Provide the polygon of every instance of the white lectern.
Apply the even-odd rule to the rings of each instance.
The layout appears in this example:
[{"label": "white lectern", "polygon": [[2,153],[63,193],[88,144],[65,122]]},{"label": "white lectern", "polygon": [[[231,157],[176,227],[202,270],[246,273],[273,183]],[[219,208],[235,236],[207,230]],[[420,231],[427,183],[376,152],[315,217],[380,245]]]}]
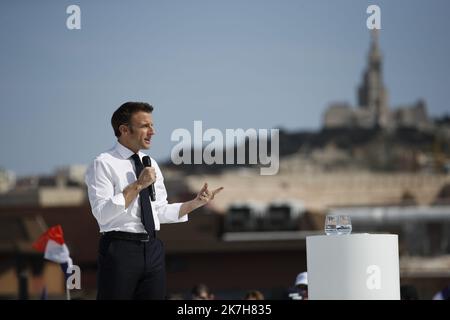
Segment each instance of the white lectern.
[{"label": "white lectern", "polygon": [[307,250],[308,291],[310,300],[341,299],[364,300],[380,299],[387,300],[400,300],[399,262],[398,245],[398,236],[386,234],[351,234],[349,235],[338,235],[310,236],[306,238]]}]

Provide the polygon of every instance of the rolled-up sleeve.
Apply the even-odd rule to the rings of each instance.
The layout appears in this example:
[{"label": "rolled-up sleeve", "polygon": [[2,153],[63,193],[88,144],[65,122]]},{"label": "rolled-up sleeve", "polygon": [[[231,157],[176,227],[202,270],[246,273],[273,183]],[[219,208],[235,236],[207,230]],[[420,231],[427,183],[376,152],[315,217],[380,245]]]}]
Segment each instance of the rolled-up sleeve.
[{"label": "rolled-up sleeve", "polygon": [[93,215],[97,220],[100,226],[106,224],[125,211],[125,199],[122,192],[114,194],[114,187],[111,174],[104,163],[100,160],[96,159],[87,170],[85,180],[88,190],[88,195]]},{"label": "rolled-up sleeve", "polygon": [[187,214],[180,218],[179,217],[180,208],[183,203],[175,203],[169,204],[167,200],[167,192],[164,183],[164,179],[161,171],[159,167],[156,162],[152,159],[152,163],[155,163],[155,168],[157,179],[155,183],[155,192],[156,196],[155,207],[160,223],[177,223],[184,222],[188,221],[188,216]]}]

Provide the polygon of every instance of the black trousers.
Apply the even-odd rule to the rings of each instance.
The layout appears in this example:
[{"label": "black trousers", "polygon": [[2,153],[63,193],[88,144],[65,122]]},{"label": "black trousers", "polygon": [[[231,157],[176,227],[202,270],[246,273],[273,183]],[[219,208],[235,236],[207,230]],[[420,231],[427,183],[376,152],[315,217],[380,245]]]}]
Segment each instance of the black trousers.
[{"label": "black trousers", "polygon": [[135,240],[130,240],[118,239],[102,236],[99,243],[98,267],[97,278],[97,300],[109,300],[118,299],[125,300],[134,299],[141,300],[146,299],[161,300],[166,298],[165,253],[162,241],[157,238],[150,239],[150,241],[146,242]]}]

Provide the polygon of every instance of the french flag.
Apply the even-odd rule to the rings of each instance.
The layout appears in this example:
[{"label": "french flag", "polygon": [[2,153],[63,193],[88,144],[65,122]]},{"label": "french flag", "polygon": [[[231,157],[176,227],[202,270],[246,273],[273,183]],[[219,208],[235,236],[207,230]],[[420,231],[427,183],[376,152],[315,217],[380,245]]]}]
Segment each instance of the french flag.
[{"label": "french flag", "polygon": [[44,252],[44,258],[46,259],[60,264],[63,271],[66,279],[68,278],[67,269],[73,266],[72,260],[70,256],[68,248],[65,243],[63,235],[63,231],[61,225],[57,225],[50,228],[39,237],[33,244],[33,248],[40,252]]}]

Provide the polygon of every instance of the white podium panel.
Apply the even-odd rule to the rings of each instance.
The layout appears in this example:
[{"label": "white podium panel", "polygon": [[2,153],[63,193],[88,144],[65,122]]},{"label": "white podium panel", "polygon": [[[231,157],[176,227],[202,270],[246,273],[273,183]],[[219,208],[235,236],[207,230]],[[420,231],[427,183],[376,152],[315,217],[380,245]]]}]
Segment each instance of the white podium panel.
[{"label": "white podium panel", "polygon": [[307,263],[309,299],[314,300],[337,299],[366,300],[378,299],[389,300],[400,300],[400,294],[398,236],[385,234],[351,234],[347,235],[311,236],[306,238],[307,248]]}]

